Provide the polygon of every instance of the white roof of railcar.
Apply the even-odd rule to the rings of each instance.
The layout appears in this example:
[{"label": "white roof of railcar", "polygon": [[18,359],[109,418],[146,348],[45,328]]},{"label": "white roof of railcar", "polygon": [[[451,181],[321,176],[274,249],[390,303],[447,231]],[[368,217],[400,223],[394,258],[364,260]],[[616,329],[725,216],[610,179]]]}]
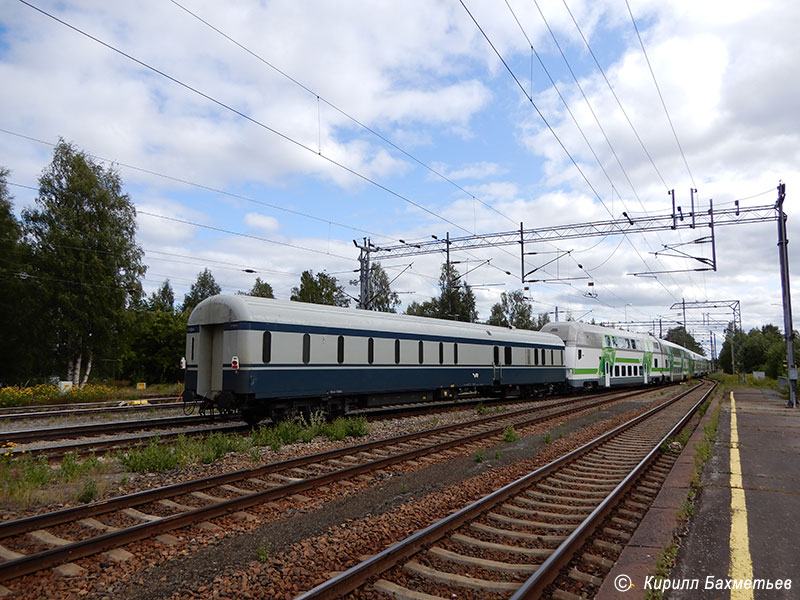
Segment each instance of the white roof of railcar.
[{"label": "white roof of railcar", "polygon": [[217,295],[202,301],[192,312],[188,320],[188,325],[221,324],[231,322],[264,322],[286,324],[304,324],[312,326],[371,330],[376,331],[438,336],[476,338],[500,342],[512,342],[563,347],[564,343],[559,337],[552,334],[526,330],[511,329],[487,325],[380,312],[238,295]]},{"label": "white roof of railcar", "polygon": [[658,339],[648,334],[638,333],[634,332],[575,321],[561,321],[547,323],[542,329],[543,332],[552,332],[557,331],[559,336],[566,341],[576,341],[578,332],[587,332],[620,337],[628,337],[634,339]]}]

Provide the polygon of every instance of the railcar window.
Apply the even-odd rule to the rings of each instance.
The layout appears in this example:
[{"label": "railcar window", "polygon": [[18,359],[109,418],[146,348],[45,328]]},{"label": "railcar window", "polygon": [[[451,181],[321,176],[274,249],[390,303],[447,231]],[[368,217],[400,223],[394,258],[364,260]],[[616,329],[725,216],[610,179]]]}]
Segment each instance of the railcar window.
[{"label": "railcar window", "polygon": [[418,344],[418,354],[419,364],[423,364],[424,362],[424,345],[422,340],[420,340]]},{"label": "railcar window", "polygon": [[560,358],[559,365],[563,365],[564,363],[564,352],[565,351],[561,350],[558,352],[560,353],[559,358]]},{"label": "railcar window", "polygon": [[368,337],[368,363],[373,365],[374,361],[374,338],[370,337],[369,339]]},{"label": "railcar window", "polygon": [[531,357],[531,351],[529,348],[525,350],[525,364],[530,365],[532,364]]},{"label": "railcar window", "polygon": [[396,338],[394,348],[395,346],[395,363],[398,364],[400,363],[400,340]]},{"label": "railcar window", "polygon": [[619,365],[615,365],[614,368],[614,376],[617,377],[619,376]]},{"label": "railcar window", "polygon": [[308,364],[310,361],[310,357],[311,341],[310,334],[307,333],[303,335],[302,348],[302,360],[304,364]]},{"label": "railcar window", "polygon": [[578,359],[579,361],[582,357],[582,350],[580,349],[578,349]]},{"label": "railcar window", "polygon": [[493,350],[493,363],[494,365],[498,365],[500,364],[499,353],[499,347],[494,345]]},{"label": "railcar window", "polygon": [[631,340],[627,338],[625,340],[626,344],[626,348],[631,348]]},{"label": "railcar window", "polygon": [[631,340],[631,345],[632,349],[637,349],[636,346],[636,342],[635,340]]},{"label": "railcar window", "polygon": [[504,348],[504,361],[506,365],[511,365],[512,363],[512,349],[509,345]]},{"label": "railcar window", "polygon": [[271,359],[271,332],[265,331],[263,335],[262,342],[262,362],[266,364],[270,363]]},{"label": "railcar window", "polygon": [[344,360],[344,342],[345,344],[344,336],[340,335],[339,334],[337,342],[337,360],[338,364],[343,364]]},{"label": "railcar window", "polygon": [[550,360],[549,364],[552,365],[554,365],[554,351],[552,350],[550,350]]},{"label": "railcar window", "polygon": [[614,347],[618,347],[617,339],[616,336],[612,336],[612,343]]},{"label": "railcar window", "polygon": [[195,339],[192,335],[191,342],[191,347],[190,360],[194,360]]},{"label": "railcar window", "polygon": [[458,343],[454,343],[453,347],[454,355],[454,364],[458,364]]},{"label": "railcar window", "polygon": [[654,361],[654,367],[657,368],[658,366],[658,358],[655,358]]},{"label": "railcar window", "polygon": [[439,364],[443,364],[444,362],[444,347],[443,342],[439,342]]},{"label": "railcar window", "polygon": [[632,376],[632,366],[628,364],[627,371],[628,376]]},{"label": "railcar window", "polygon": [[611,347],[611,345],[610,336],[606,335],[605,338],[605,347]]},{"label": "railcar window", "polygon": [[536,348],[534,350],[534,363],[537,367],[539,364],[539,350],[540,349]]}]

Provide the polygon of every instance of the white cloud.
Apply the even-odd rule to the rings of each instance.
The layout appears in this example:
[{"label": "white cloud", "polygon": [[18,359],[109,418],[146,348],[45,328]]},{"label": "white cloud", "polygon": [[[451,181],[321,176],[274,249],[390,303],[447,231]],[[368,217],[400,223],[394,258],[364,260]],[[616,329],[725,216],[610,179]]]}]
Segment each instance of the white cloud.
[{"label": "white cloud", "polygon": [[244,221],[249,227],[270,233],[277,231],[280,226],[278,220],[273,217],[256,213],[247,213],[244,217]]},{"label": "white cloud", "polygon": [[[323,224],[282,212],[278,219],[237,199],[123,168],[123,175],[140,210],[245,232],[251,228],[320,252],[286,251],[277,246],[140,215],[138,236],[145,247],[204,258],[230,289],[249,289],[253,276],[236,268],[255,257],[280,296],[287,297],[298,273],[307,268],[347,271],[355,267],[354,231],[324,224],[334,220],[393,240],[467,231],[489,232],[572,223],[669,210],[668,187],[686,210],[690,182],[625,8],[617,2],[568,2],[667,185],[662,183],[592,62],[562,2],[540,2],[637,193],[630,186],[564,66],[533,3],[514,0],[510,5],[550,69],[612,182],[608,181],[536,63],[534,72],[535,100],[606,206],[602,205],[530,106],[460,4],[448,2],[401,3],[243,2],[222,10],[211,0],[194,0],[188,7],[314,91],[306,92],[167,2],[150,6],[96,1],[44,5],[59,16],[247,114],[274,131],[252,123],[15,3],[0,18],[0,78],[11,92],[0,97],[1,127],[54,142],[58,135],[97,155],[316,216]],[[769,189],[771,193],[748,203],[773,203],[778,178],[787,181],[790,200],[800,177],[800,115],[794,106],[800,80],[790,76],[800,59],[795,37],[800,7],[790,2],[697,2],[643,0],[632,4],[656,75],[705,208]],[[634,277],[626,273],[693,266],[692,261],[652,256],[665,244],[683,243],[708,232],[661,233],[657,236],[560,241],[531,247],[531,251],[574,250],[546,270],[555,275],[580,276],[577,262],[594,269],[598,299],[585,298],[585,281],[530,286],[537,311],[559,306],[605,318],[621,318],[625,310],[641,319],[667,313],[675,298],[740,297],[746,325],[779,320],[775,223],[717,229],[718,272]],[[531,49],[504,4],[473,2],[467,5],[527,90],[530,85]],[[52,150],[0,133],[0,163],[12,169],[12,181],[33,186]],[[470,283],[507,282],[506,290],[520,287],[518,246],[464,252],[462,260],[492,259],[492,266],[469,274]],[[441,256],[418,257],[396,284],[423,299],[435,293]],[[319,99],[317,94],[444,173],[486,204],[450,186]],[[173,284],[188,286],[203,266],[176,261],[151,265],[154,273],[176,276]],[[479,310],[484,318],[503,288],[479,289]],[[319,152],[387,188],[389,193],[318,156]],[[800,236],[796,209],[788,202],[790,241]],[[402,201],[400,195],[431,209],[450,223]],[[798,270],[797,246],[790,243],[790,263]],[[22,207],[33,194],[15,189]],[[543,257],[531,255],[526,264],[532,269]]]}]

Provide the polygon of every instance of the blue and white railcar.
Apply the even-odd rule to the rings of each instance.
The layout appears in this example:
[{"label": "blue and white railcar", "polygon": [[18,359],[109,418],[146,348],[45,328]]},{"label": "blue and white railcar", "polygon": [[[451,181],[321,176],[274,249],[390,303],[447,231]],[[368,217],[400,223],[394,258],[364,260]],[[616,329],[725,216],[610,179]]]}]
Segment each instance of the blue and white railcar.
[{"label": "blue and white railcar", "polygon": [[564,343],[556,335],[482,325],[243,296],[219,295],[200,302],[188,319],[186,350],[186,396],[204,398],[222,410],[240,410],[247,421],[254,422],[265,417],[282,418],[298,411],[322,409],[334,415],[354,407],[452,397],[465,390],[518,388],[523,394],[547,390],[563,385],[565,380]]}]

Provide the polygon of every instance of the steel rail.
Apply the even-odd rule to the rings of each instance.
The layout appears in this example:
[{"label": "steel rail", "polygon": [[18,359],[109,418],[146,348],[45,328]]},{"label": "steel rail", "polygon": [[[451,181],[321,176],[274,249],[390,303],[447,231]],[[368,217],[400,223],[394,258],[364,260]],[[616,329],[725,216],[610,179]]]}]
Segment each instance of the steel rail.
[{"label": "steel rail", "polygon": [[[502,434],[507,424],[498,427],[345,468],[221,502],[104,534],[55,548],[0,563],[0,581],[5,581],[71,560],[87,556],[161,533],[295,494],[344,479],[485,438]],[[228,473],[140,492],[0,524],[0,539],[46,527],[65,523],[198,490],[325,460],[428,436],[438,435],[460,428],[471,427],[499,420],[505,421],[541,409],[531,408],[515,412],[393,437],[253,468]],[[530,418],[516,425],[528,426],[652,391],[647,389],[575,406],[574,400],[547,406],[557,408],[566,404],[572,405],[561,411]]]},{"label": "steel rail", "polygon": [[154,440],[164,441],[176,438],[182,435],[187,436],[196,436],[214,433],[245,433],[251,430],[250,426],[245,424],[234,423],[230,424],[222,424],[201,428],[167,432],[156,432],[142,433],[132,436],[92,441],[69,442],[64,444],[27,449],[14,448],[8,451],[12,457],[18,457],[27,454],[33,456],[44,456],[51,460],[62,458],[68,454],[75,453],[79,455],[84,455],[92,453],[102,453],[118,449],[129,449],[144,445]]},{"label": "steel rail", "polygon": [[[86,424],[55,428],[23,430],[0,432],[0,440],[7,442],[26,443],[89,435],[128,431],[133,431],[151,428],[161,428],[208,424],[211,419],[207,417],[197,416],[180,416],[130,421],[126,421]],[[223,422],[228,419],[219,418],[219,422]]]},{"label": "steel rail", "polygon": [[[0,413],[0,423],[18,420],[29,419],[34,419],[57,418],[71,416],[83,416],[100,414],[150,410],[181,410],[184,406],[182,402],[173,402],[171,403],[143,404],[133,404],[91,408],[67,408],[56,410],[44,410],[28,412]],[[199,401],[192,404],[199,405]]]},{"label": "steel rail", "polygon": [[611,438],[643,421],[690,394],[695,389],[689,389],[658,406],[653,408],[538,469],[444,518],[308,591],[298,596],[294,600],[317,600],[338,598],[352,591],[364,583],[370,578],[390,568],[441,538],[451,531],[474,519],[488,509],[502,502],[555,471],[562,466],[587,453]]},{"label": "steel rail", "polygon": [[66,410],[95,407],[101,407],[106,406],[110,407],[119,405],[120,402],[127,402],[140,400],[144,400],[155,405],[166,403],[173,403],[179,406],[183,403],[174,397],[154,396],[156,397],[145,397],[130,399],[121,399],[106,401],[84,402],[50,404],[17,406],[4,407],[0,408],[0,416],[17,413],[25,411],[50,410],[56,412],[60,409]]},{"label": "steel rail", "polygon": [[640,476],[654,461],[662,444],[680,432],[716,388],[717,384],[713,383],[692,408],[670,430],[587,517],[554,551],[539,567],[535,573],[514,593],[510,600],[531,600],[539,598],[546,587],[556,579],[561,568],[567,565],[587,539]]},{"label": "steel rail", "polygon": [[[217,486],[248,478],[257,477],[332,459],[347,455],[360,453],[387,446],[411,441],[424,437],[444,434],[461,428],[488,423],[492,421],[505,420],[540,410],[535,407],[514,412],[486,417],[465,423],[446,425],[435,428],[322,452],[256,467],[229,472],[191,481],[174,484],[46,513],[0,523],[0,539],[46,527],[75,521],[90,516],[94,516],[159,500],[168,497]],[[578,406],[573,410],[583,410],[593,408],[601,404],[628,398],[637,394],[624,394],[624,395]],[[566,411],[545,416],[549,419],[564,415]],[[548,406],[557,408],[569,403],[563,402]]]}]

